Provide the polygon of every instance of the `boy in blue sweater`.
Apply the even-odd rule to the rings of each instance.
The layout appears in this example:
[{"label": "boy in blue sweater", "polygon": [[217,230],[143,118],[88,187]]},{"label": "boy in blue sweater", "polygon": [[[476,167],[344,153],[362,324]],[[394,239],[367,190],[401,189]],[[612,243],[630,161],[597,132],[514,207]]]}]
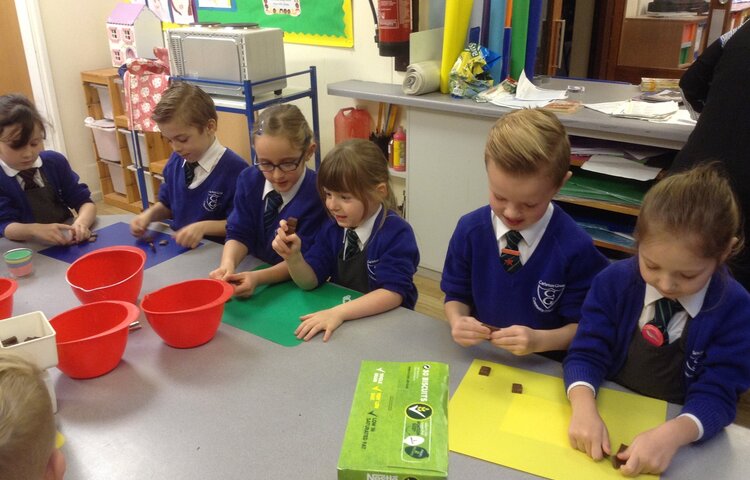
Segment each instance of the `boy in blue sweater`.
[{"label": "boy in blue sweater", "polygon": [[550,202],[570,176],[569,168],[570,146],[564,128],[554,114],[541,110],[524,109],[510,113],[497,121],[490,132],[485,151],[485,164],[489,180],[490,204],[460,218],[449,245],[440,286],[445,293],[445,310],[454,340],[463,347],[486,341],[518,355],[540,352],[566,350],[575,333],[582,303],[594,276],[607,265],[607,261],[595,248],[591,239],[565,212]]},{"label": "boy in blue sweater", "polygon": [[221,145],[216,137],[218,116],[212,99],[201,89],[191,84],[178,82],[170,86],[165,92],[153,112],[152,119],[157,123],[162,134],[170,143],[174,150],[163,172],[164,180],[158,195],[158,202],[134,218],[130,224],[132,235],[143,236],[150,223],[171,218],[175,241],[183,247],[195,248],[204,237],[223,243],[226,233],[226,220],[233,207],[237,176],[250,165],[233,151]]},{"label": "boy in blue sweater", "polygon": [[579,328],[564,362],[564,379],[572,409],[569,437],[572,446],[597,460],[612,453],[606,426],[598,413],[595,394],[604,379],[610,379],[640,393],[684,405],[680,415],[636,436],[625,451],[616,455],[625,463],[620,468],[624,475],[633,476],[643,473],[657,474],[664,471],[679,448],[694,441],[706,441],[734,420],[739,395],[750,388],[750,295],[729,274],[724,262],[738,250],[741,225],[739,209],[728,181],[714,170],[715,165],[706,165],[662,180],[646,194],[637,222],[638,256],[611,265],[595,279],[583,307]]}]

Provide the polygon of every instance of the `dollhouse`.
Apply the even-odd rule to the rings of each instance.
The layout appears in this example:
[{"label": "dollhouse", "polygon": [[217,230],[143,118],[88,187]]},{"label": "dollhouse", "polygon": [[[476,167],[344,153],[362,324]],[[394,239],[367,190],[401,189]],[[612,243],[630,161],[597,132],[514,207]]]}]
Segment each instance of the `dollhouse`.
[{"label": "dollhouse", "polygon": [[118,3],[110,15],[107,22],[107,31],[113,67],[118,67],[131,58],[144,57],[152,57],[153,47],[163,47],[163,41],[161,25],[161,20],[144,4],[132,4]]}]

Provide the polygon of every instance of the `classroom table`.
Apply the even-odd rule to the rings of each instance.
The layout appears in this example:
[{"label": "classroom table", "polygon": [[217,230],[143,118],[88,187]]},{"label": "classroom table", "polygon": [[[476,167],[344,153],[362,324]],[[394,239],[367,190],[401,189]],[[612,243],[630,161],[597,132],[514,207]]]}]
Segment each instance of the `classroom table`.
[{"label": "classroom table", "polygon": [[[63,449],[68,463],[67,479],[335,479],[336,467],[361,360],[416,361],[438,361],[450,364],[450,389],[454,393],[474,357],[552,375],[561,376],[561,364],[537,355],[517,357],[485,344],[464,349],[453,342],[446,323],[402,308],[384,314],[343,324],[325,344],[319,335],[311,341],[289,349],[222,323],[213,341],[193,349],[177,350],[164,344],[141,315],[142,329],[131,333],[122,362],[114,371],[93,380],[72,380],[55,369],[50,369],[58,400],[57,422],[66,439]],[[706,445],[685,447],[677,454],[664,479],[745,479],[750,468],[750,430],[733,424]],[[21,279],[15,297],[15,315],[39,309],[50,317],[79,304],[63,278],[68,264],[42,255],[34,255],[35,274]],[[203,277],[218,264],[222,246],[208,241],[204,245],[145,271],[142,294],[187,278]],[[529,474],[450,452],[449,477],[453,479],[538,478]],[[128,220],[129,216],[101,216],[99,225]],[[4,251],[20,244],[2,238],[0,246]],[[259,262],[251,258],[242,263],[248,268]],[[669,405],[669,416],[677,414],[677,405]]]}]

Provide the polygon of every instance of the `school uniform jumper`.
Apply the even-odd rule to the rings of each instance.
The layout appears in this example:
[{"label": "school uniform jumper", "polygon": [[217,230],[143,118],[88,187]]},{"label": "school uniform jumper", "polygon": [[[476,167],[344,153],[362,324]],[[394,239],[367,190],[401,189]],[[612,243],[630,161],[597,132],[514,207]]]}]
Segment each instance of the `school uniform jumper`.
[{"label": "school uniform jumper", "polygon": [[165,180],[159,191],[158,200],[172,211],[172,228],[176,231],[186,226],[200,221],[215,220],[225,220],[231,213],[235,199],[236,181],[241,172],[250,166],[244,160],[231,150],[227,148],[213,169],[200,185],[193,189],[189,189],[186,185],[183,167],[184,159],[176,153],[172,153],[163,173]]},{"label": "school uniform jumper", "polygon": [[[45,187],[51,188],[59,204],[67,208],[79,210],[82,205],[91,201],[91,193],[86,184],[79,182],[80,178],[71,168],[66,158],[60,153],[53,151],[42,151],[39,156],[43,162],[40,171],[46,183]],[[9,177],[0,170],[0,232],[3,236],[8,223],[37,223],[30,204],[24,191],[16,177]]]},{"label": "school uniform jumper", "polygon": [[[369,281],[369,289],[364,294],[382,288],[400,294],[403,300],[401,306],[413,310],[417,299],[417,290],[413,282],[413,278],[419,263],[419,253],[414,234],[410,225],[396,213],[392,211],[386,212],[385,222],[380,226],[384,212],[382,211],[376,218],[371,235],[364,247],[366,273]],[[338,264],[343,254],[345,229],[341,227],[333,220],[329,219],[321,230],[315,243],[304,256],[305,260],[314,271],[320,285],[330,279],[333,283],[342,284]]]},{"label": "school uniform jumper", "polygon": [[271,244],[276,235],[276,230],[280,220],[295,216],[299,221],[296,232],[302,241],[303,254],[311,247],[321,226],[327,219],[325,208],[319,197],[316,187],[316,173],[308,168],[298,191],[290,201],[282,206],[274,220],[274,228],[266,232],[264,226],[264,218],[265,202],[263,197],[265,178],[262,172],[256,168],[249,168],[240,174],[237,184],[237,192],[235,200],[235,208],[228,218],[227,227],[227,240],[233,239],[247,246],[248,253],[270,264],[277,264],[283,260],[273,249]]},{"label": "school uniform jumper", "polygon": [[[702,424],[704,432],[700,440],[707,440],[735,419],[738,396],[750,386],[750,296],[724,267],[711,277],[701,311],[689,323],[682,366],[685,394],[685,401],[682,413],[694,415]],[[637,257],[614,263],[595,278],[584,304],[578,329],[564,362],[564,378],[566,389],[574,382],[584,381],[597,389],[605,379],[614,379],[626,363],[629,349],[644,305],[645,283],[639,273]],[[650,370],[644,369],[643,374],[648,375]]]},{"label": "school uniform jumper", "polygon": [[446,295],[445,301],[457,301],[470,306],[472,315],[483,323],[501,328],[513,325],[524,325],[533,329],[554,329],[579,321],[581,304],[594,276],[608,264],[607,260],[594,246],[591,238],[557,204],[535,251],[519,270],[509,274],[502,266],[489,204],[464,216],[460,219],[450,241],[442,275],[441,288]]}]

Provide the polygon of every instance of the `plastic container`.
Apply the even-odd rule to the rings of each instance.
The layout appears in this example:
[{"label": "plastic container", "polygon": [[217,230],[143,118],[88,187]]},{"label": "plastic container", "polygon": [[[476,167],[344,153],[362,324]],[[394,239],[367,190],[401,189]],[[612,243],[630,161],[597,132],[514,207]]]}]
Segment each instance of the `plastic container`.
[{"label": "plastic container", "polygon": [[[144,178],[147,192],[147,196],[148,200],[152,204],[156,202],[155,194],[153,184],[153,177],[151,173],[147,171],[144,171]],[[131,165],[127,167],[127,169],[133,171],[135,175],[137,171],[135,165]],[[137,175],[136,180],[137,182]]]},{"label": "plastic container", "polygon": [[112,183],[113,189],[116,192],[125,195],[126,193],[126,189],[123,168],[119,163],[115,163],[108,161],[102,161],[107,166]]},{"label": "plastic container", "polygon": [[[5,347],[0,341],[0,351],[21,356],[34,363],[42,370],[58,365],[58,351],[56,347],[56,331],[42,311],[37,311],[0,320],[0,339],[5,340],[15,336],[19,343]],[[32,339],[24,340],[31,337],[38,337]]]},{"label": "plastic container", "polygon": [[113,111],[112,100],[109,91],[108,87],[105,85],[101,85],[91,84],[97,91],[102,111],[103,117],[106,119],[112,120],[114,118]]},{"label": "plastic container", "polygon": [[142,286],[144,265],[146,260],[146,253],[139,248],[127,246],[112,246],[93,251],[79,258],[69,266],[66,275],[66,280],[79,300],[84,304],[106,300],[115,300],[129,302],[135,304]]},{"label": "plastic container", "polygon": [[56,341],[59,358],[58,368],[71,378],[91,378],[103,375],[113,370],[119,363],[126,347],[130,324],[141,314],[139,308],[131,303],[119,301],[104,301],[91,303],[74,308],[60,314],[51,319],[50,323],[57,333]]},{"label": "plastic container", "polygon": [[17,282],[11,279],[5,278],[0,278],[0,320],[12,316],[13,306],[13,296],[18,286]]},{"label": "plastic container", "polygon": [[369,139],[370,133],[370,127],[372,120],[370,115],[367,109],[350,107],[339,110],[334,119],[335,133],[335,143],[337,144],[351,138]]},{"label": "plastic container", "polygon": [[4,259],[10,273],[13,277],[18,278],[26,276],[33,273],[33,251],[29,248],[15,248],[4,253]]},{"label": "plastic container", "polygon": [[403,127],[399,126],[393,136],[393,153],[392,168],[397,171],[406,171],[406,134]]},{"label": "plastic container", "polygon": [[212,279],[196,279],[174,284],[145,295],[142,302],[141,307],[154,331],[160,336],[167,345],[177,348],[192,348],[206,343],[213,338],[220,324],[226,302],[233,294],[233,287],[224,281]]},{"label": "plastic container", "polygon": [[92,130],[98,154],[100,158],[114,162],[120,163],[120,152],[117,137],[116,129],[113,121],[105,119],[95,120],[89,116],[84,122],[85,126]]},{"label": "plastic container", "polygon": [[[143,167],[148,167],[150,163],[148,155],[148,150],[146,138],[144,132],[138,132],[138,145],[141,157]],[[125,129],[118,129],[118,132],[124,135],[126,140],[129,153],[132,165],[136,165],[136,162],[131,132]]]}]

